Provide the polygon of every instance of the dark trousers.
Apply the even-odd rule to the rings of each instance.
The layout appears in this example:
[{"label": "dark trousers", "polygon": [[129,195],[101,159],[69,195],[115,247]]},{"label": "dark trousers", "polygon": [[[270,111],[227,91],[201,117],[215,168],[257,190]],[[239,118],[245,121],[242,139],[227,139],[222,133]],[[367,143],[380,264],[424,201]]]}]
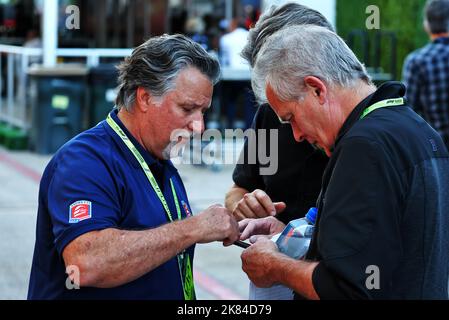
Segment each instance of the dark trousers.
[{"label": "dark trousers", "polygon": [[[243,121],[244,128],[237,126],[242,129],[246,129],[250,128],[257,110],[257,106],[254,95],[252,91],[250,81],[221,81],[221,96],[222,114],[226,116],[228,128],[236,128],[237,120]],[[243,101],[243,110],[239,109],[237,105],[239,101]]]}]

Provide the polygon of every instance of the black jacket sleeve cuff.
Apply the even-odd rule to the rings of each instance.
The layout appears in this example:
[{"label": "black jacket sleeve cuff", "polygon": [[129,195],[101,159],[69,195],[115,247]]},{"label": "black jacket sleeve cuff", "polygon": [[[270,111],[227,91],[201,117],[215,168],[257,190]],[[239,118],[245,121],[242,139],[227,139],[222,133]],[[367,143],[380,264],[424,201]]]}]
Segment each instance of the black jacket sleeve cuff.
[{"label": "black jacket sleeve cuff", "polygon": [[329,270],[322,261],[320,262],[315,269],[312,275],[312,282],[315,290],[321,300],[336,300],[359,299],[363,299],[363,297],[354,287],[349,285],[347,282],[340,278]]}]

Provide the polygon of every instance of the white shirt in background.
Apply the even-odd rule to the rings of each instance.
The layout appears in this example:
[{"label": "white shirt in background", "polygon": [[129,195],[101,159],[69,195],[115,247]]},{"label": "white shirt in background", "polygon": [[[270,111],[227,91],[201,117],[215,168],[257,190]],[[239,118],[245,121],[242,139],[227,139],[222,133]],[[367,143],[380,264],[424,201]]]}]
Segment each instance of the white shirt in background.
[{"label": "white shirt in background", "polygon": [[241,52],[247,43],[248,31],[242,28],[238,28],[233,31],[229,33],[222,36],[220,40],[220,54],[222,66],[227,67],[234,69],[248,69],[249,65],[246,60],[241,57]]}]

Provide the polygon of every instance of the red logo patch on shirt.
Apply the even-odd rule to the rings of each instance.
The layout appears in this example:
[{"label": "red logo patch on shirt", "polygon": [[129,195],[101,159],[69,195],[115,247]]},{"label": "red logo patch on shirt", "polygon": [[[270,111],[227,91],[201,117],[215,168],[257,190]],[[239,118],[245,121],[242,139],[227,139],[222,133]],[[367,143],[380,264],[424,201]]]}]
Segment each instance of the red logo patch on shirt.
[{"label": "red logo patch on shirt", "polygon": [[84,220],[89,219],[92,217],[92,203],[89,201],[78,201],[70,205],[69,216],[69,223],[77,223]]},{"label": "red logo patch on shirt", "polygon": [[192,215],[186,202],[182,201],[181,202],[183,207],[186,214],[186,217],[191,217]]}]

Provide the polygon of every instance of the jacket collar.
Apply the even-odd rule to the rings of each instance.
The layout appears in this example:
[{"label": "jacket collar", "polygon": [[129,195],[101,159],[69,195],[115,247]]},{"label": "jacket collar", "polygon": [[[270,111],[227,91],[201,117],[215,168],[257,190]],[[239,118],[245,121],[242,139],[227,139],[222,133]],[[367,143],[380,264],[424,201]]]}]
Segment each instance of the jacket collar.
[{"label": "jacket collar", "polygon": [[406,90],[405,86],[401,82],[391,81],[385,83],[378,88],[374,93],[370,95],[360,102],[350,114],[344,123],[338,135],[334,145],[334,149],[338,143],[344,136],[354,125],[360,118],[365,109],[380,101],[387,99],[397,98],[404,97]]}]

